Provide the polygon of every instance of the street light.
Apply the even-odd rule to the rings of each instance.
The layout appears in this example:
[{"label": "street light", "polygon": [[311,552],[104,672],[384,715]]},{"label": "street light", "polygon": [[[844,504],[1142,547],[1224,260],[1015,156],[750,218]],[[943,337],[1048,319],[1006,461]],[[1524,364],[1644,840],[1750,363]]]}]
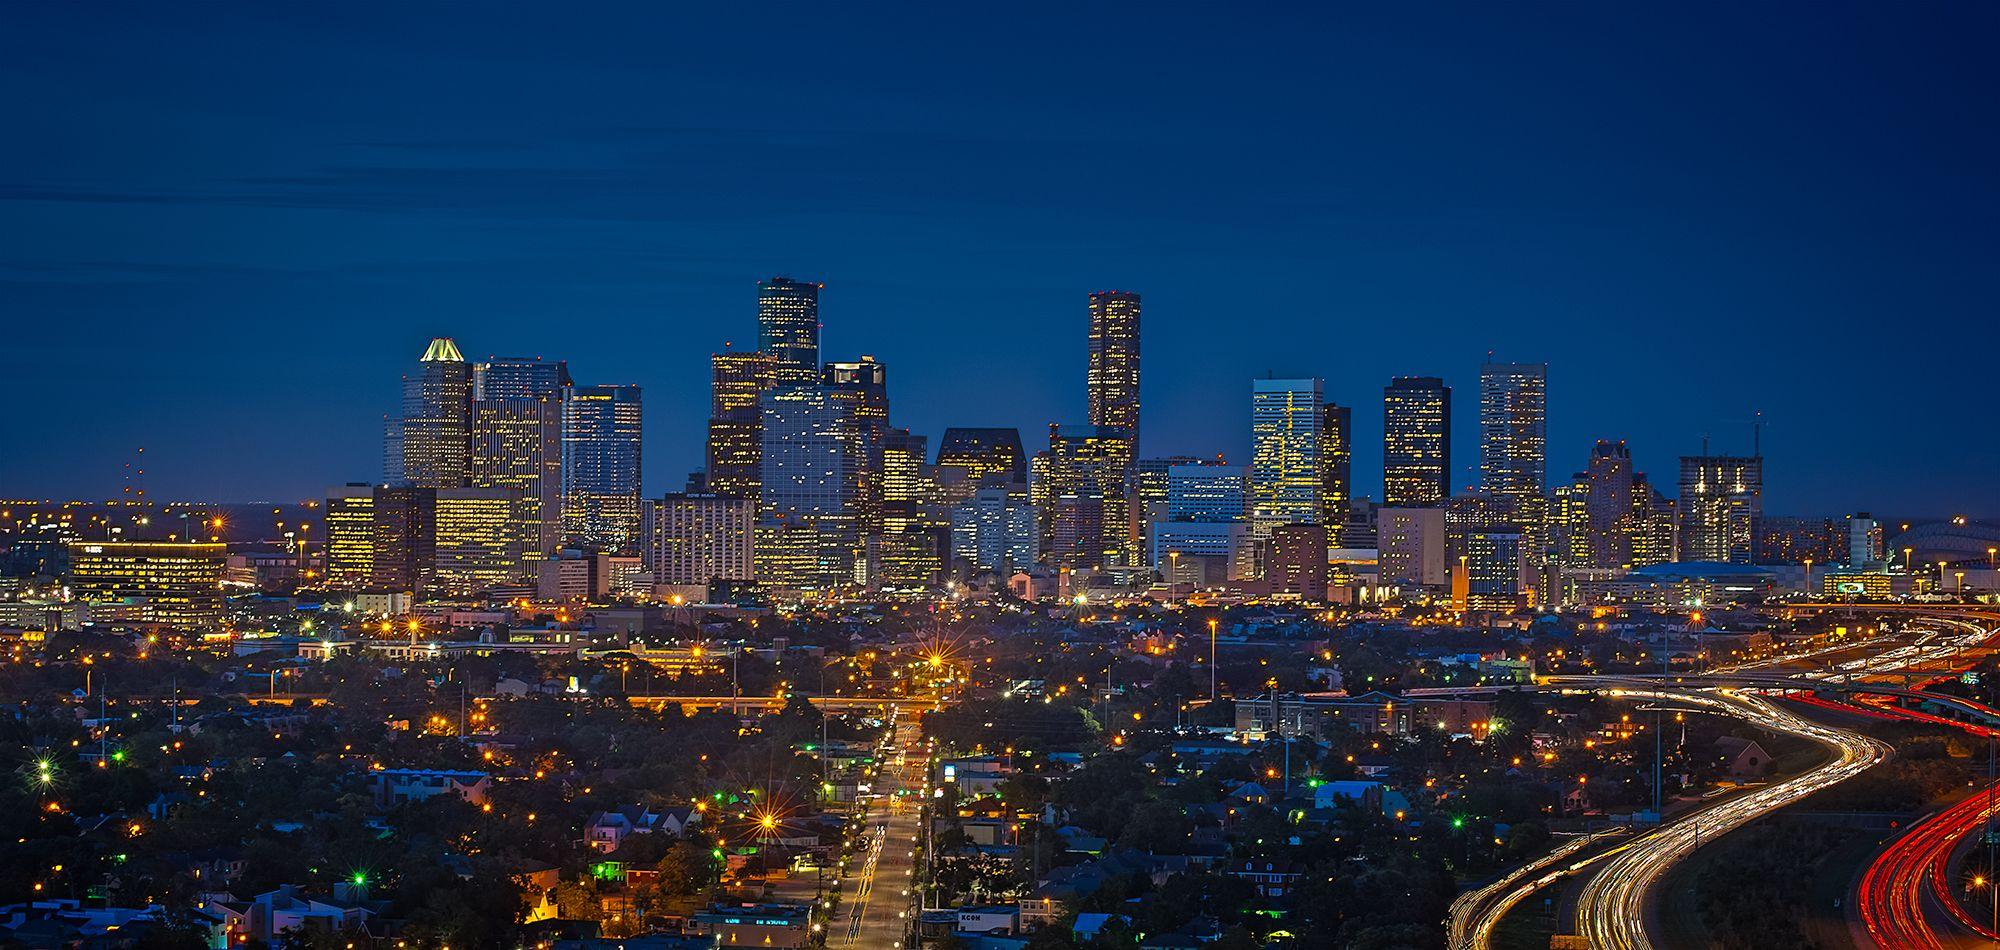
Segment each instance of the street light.
[{"label": "street light", "polygon": [[1211,698],[1212,702],[1218,697],[1217,676],[1217,638],[1218,622],[1216,618],[1211,617],[1208,621],[1208,625],[1211,638]]}]

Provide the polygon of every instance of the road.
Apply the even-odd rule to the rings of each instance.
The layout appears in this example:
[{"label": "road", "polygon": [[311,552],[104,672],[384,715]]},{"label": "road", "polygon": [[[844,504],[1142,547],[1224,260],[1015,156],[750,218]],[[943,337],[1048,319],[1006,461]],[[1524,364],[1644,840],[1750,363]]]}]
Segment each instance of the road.
[{"label": "road", "polygon": [[1633,690],[1613,692],[1634,696],[1662,696],[1746,720],[1761,728],[1791,734],[1823,745],[1835,754],[1831,762],[1804,774],[1698,811],[1688,818],[1652,832],[1609,860],[1587,883],[1578,901],[1578,930],[1595,950],[1642,950],[1653,946],[1645,931],[1649,893],[1671,867],[1708,841],[1847,779],[1884,760],[1891,752],[1887,745],[1862,735],[1808,721],[1759,697],[1735,693]]},{"label": "road", "polygon": [[1448,946],[1455,950],[1485,950],[1489,947],[1493,931],[1511,909],[1535,891],[1614,853],[1608,852],[1577,858],[1578,854],[1594,844],[1626,834],[1626,829],[1619,828],[1593,834],[1576,836],[1536,859],[1486,886],[1460,895],[1450,907]]},{"label": "road", "polygon": [[926,778],[928,755],[914,722],[898,714],[889,722],[895,750],[876,777],[873,791],[878,795],[868,808],[866,847],[858,871],[841,881],[840,920],[845,926],[834,926],[828,945],[859,948],[899,948],[910,921],[915,863],[914,857],[921,831],[922,802],[929,793]]}]

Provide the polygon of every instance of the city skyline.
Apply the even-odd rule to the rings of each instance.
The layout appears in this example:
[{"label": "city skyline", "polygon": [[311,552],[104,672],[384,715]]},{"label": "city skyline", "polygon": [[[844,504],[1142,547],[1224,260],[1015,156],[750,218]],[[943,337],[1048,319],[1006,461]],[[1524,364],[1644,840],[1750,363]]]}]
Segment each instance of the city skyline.
[{"label": "city skyline", "polygon": [[[1997,514],[1978,489],[2000,475],[2000,448],[1958,434],[1982,393],[1984,226],[1999,200],[1977,170],[1994,155],[1994,131],[1963,120],[1994,70],[1964,38],[1985,34],[1991,10],[1879,19],[1865,10],[1801,18],[1746,10],[1696,28],[1579,10],[1569,22],[1525,22],[1474,8],[1435,24],[1302,11],[1286,31],[1211,24],[1218,50],[1195,44],[1187,15],[1128,22],[1111,9],[1078,14],[1076,36],[1129,30],[1150,61],[1201,56],[1222,68],[1200,77],[1081,69],[1067,36],[1019,38],[1044,67],[1007,82],[929,59],[859,67],[883,41],[865,13],[819,23],[830,44],[788,39],[755,83],[732,84],[746,43],[774,41],[738,22],[646,14],[713,40],[659,54],[586,17],[555,28],[562,42],[521,49],[504,22],[471,25],[434,10],[375,15],[255,13],[192,29],[136,8],[123,28],[80,29],[74,9],[22,10],[3,67],[32,96],[21,137],[45,146],[0,157],[0,204],[14,223],[0,295],[26,391],[66,393],[16,424],[27,451],[0,460],[0,495],[113,497],[134,449],[146,447],[152,495],[216,500],[297,499],[372,473],[381,419],[396,403],[382,387],[430,337],[454,336],[472,359],[522,352],[569,360],[582,376],[645,389],[648,496],[675,489],[701,462],[711,352],[755,347],[754,282],[777,273],[825,283],[825,357],[875,356],[894,368],[902,425],[934,439],[946,428],[1082,422],[1084,295],[1129,288],[1147,297],[1144,455],[1249,455],[1242,396],[1253,376],[1323,377],[1329,400],[1362,408],[1392,375],[1438,375],[1459,391],[1453,485],[1473,483],[1476,367],[1487,358],[1550,363],[1549,465],[1578,469],[1597,439],[1625,439],[1641,471],[1672,472],[1678,455],[1747,450],[1753,413],[1763,412],[1772,510]],[[1379,497],[1376,415],[1359,413],[1354,494]],[[1075,147],[1103,137],[1133,143],[1115,170]],[[428,72],[425,43],[465,50],[448,81]],[[437,79],[404,108],[396,79]],[[936,66],[939,83],[911,89],[902,71]],[[707,96],[660,96],[695,74]],[[216,471],[215,458],[260,458],[262,465]],[[1677,54],[1697,34],[1713,61]]]}]

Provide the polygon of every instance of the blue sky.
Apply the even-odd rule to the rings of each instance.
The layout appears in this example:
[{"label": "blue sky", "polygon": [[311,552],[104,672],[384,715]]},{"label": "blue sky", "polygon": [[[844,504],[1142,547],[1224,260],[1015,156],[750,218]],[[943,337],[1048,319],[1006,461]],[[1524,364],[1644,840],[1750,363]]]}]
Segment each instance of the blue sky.
[{"label": "blue sky", "polygon": [[401,370],[434,334],[454,335],[467,353],[566,356],[579,380],[646,387],[648,490],[673,490],[700,461],[709,351],[754,340],[754,280],[777,273],[824,280],[825,356],[888,361],[894,419],[935,439],[946,425],[1020,425],[1031,445],[1046,422],[1082,419],[1084,295],[1095,288],[1144,292],[1144,453],[1246,454],[1250,376],[1322,375],[1332,398],[1357,406],[1356,487],[1379,492],[1379,390],[1391,374],[1443,375],[1458,389],[1460,484],[1469,481],[1476,368],[1484,355],[1551,362],[1551,475],[1582,467],[1593,438],[1628,438],[1642,469],[1669,484],[1678,453],[1748,447],[1752,413],[1764,413],[1772,512],[1999,513],[2000,444],[1988,437],[2000,141],[1991,106],[1999,9],[1982,5],[1435,6],[1393,10],[1109,4],[883,11],[828,4],[680,11],[657,5],[32,5],[10,8],[0,44],[11,126],[0,165],[0,302],[15,409],[0,462],[0,496],[114,495],[133,447],[146,446],[153,495],[205,499],[295,499],[378,473],[381,425]]}]

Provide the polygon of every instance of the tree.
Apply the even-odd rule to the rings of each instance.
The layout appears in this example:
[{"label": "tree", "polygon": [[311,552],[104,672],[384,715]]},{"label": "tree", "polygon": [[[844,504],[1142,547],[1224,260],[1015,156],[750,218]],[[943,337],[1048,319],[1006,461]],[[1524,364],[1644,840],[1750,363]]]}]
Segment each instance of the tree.
[{"label": "tree", "polygon": [[713,886],[719,878],[719,867],[712,850],[694,839],[683,839],[667,850],[656,866],[660,873],[659,887],[663,894],[683,897],[698,894]]}]

